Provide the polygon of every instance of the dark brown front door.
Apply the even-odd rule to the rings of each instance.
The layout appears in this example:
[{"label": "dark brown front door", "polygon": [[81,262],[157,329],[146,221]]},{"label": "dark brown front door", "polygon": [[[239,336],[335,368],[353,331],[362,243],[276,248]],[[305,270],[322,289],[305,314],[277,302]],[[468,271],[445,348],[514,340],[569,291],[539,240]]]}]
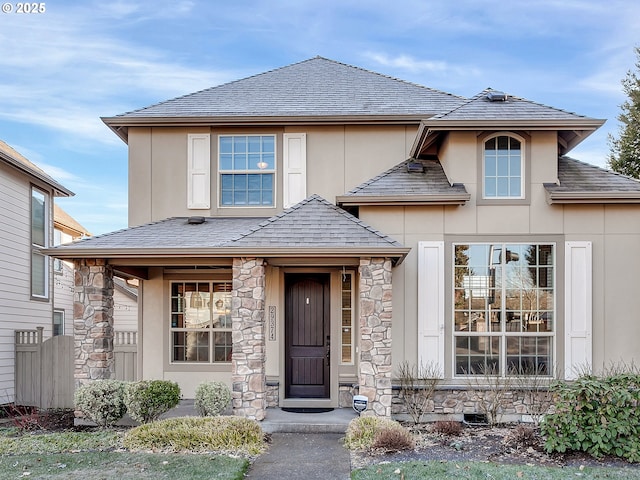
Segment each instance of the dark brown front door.
[{"label": "dark brown front door", "polygon": [[286,359],[285,398],[330,398],[330,392],[330,359],[329,355],[330,339],[329,300],[329,274],[287,274],[285,278],[285,301],[286,305],[285,318],[285,353]]}]

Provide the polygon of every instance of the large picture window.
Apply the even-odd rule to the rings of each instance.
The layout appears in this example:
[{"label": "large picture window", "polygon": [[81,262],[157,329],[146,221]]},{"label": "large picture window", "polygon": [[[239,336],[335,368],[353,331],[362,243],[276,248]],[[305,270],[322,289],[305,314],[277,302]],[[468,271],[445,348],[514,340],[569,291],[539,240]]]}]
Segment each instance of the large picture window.
[{"label": "large picture window", "polygon": [[555,244],[518,244],[496,243],[492,244],[454,244],[454,289],[453,294],[454,308],[453,329],[456,375],[483,375],[488,373],[502,376],[519,375],[552,375],[555,325]]},{"label": "large picture window", "polygon": [[49,196],[46,193],[35,188],[31,189],[31,241],[32,245],[31,258],[31,295],[37,298],[44,299],[48,298],[49,261],[48,257],[40,253],[39,249],[48,247]]},{"label": "large picture window", "polygon": [[523,163],[522,144],[520,140],[510,136],[501,135],[486,140],[484,144],[483,170],[484,174],[483,198],[524,198],[523,177]]},{"label": "large picture window", "polygon": [[244,135],[226,136],[219,136],[220,205],[224,207],[229,206],[274,206],[275,150],[275,135]]},{"label": "large picture window", "polygon": [[226,363],[231,361],[232,348],[231,293],[231,284],[227,282],[172,282],[171,287],[171,361],[175,363],[189,362],[204,363]]}]

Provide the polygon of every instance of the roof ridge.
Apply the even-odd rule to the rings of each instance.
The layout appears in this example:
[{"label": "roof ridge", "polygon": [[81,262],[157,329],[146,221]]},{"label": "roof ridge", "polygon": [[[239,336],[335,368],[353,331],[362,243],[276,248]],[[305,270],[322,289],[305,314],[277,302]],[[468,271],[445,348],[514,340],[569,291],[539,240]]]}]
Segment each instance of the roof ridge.
[{"label": "roof ridge", "polygon": [[464,100],[467,100],[455,107],[446,112],[435,115],[433,117],[434,121],[436,119],[443,118],[458,110],[467,105],[478,99],[481,95],[489,90],[491,90],[492,89],[488,88],[470,98]]},{"label": "roof ridge", "polygon": [[317,56],[282,66],[234,80],[209,87],[155,103],[147,106],[132,110],[117,115],[114,117],[122,117],[169,103],[216,89],[231,85],[251,79],[256,78],[282,70],[296,66],[316,60],[321,60],[371,74],[407,85],[420,88],[431,92],[449,96],[458,99],[464,99],[466,98],[454,94],[409,81],[342,62],[317,55]]},{"label": "roof ridge", "polygon": [[404,165],[412,160],[416,161],[416,158],[410,157],[374,177],[369,179],[350,190],[345,195],[353,194],[361,190],[375,182],[389,175],[400,168]]}]

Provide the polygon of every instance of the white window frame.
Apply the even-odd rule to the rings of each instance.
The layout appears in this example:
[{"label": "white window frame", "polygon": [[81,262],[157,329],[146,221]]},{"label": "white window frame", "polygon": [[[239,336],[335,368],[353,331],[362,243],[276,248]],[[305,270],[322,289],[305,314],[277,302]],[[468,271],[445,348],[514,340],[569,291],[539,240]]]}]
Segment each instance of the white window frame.
[{"label": "white window frame", "polygon": [[[50,264],[49,257],[39,252],[40,249],[49,247],[50,205],[50,198],[49,193],[32,185],[30,196],[30,236],[31,246],[30,269],[30,286],[31,298],[39,300],[48,300],[50,294],[49,290],[50,268]],[[43,197],[44,230],[43,235],[43,244],[37,244],[33,236],[34,222],[34,214],[33,203],[35,192]],[[43,263],[43,294],[34,293],[34,280],[36,268],[35,258],[41,259]]]},{"label": "white window frame", "polygon": [[[456,339],[460,337],[479,337],[500,338],[500,378],[506,377],[507,357],[507,350],[506,346],[508,337],[540,337],[551,338],[550,345],[550,357],[549,374],[544,376],[550,378],[555,377],[556,373],[558,336],[558,319],[557,298],[559,293],[557,284],[558,270],[558,246],[556,242],[550,241],[538,241],[534,242],[501,240],[497,241],[468,242],[458,241],[451,243],[451,280],[449,288],[451,293],[451,313],[450,322],[452,334],[451,339],[451,365],[453,378],[474,378],[479,375],[466,375],[457,373],[456,350]],[[508,332],[503,329],[499,332],[492,333],[488,332],[477,332],[461,333],[455,331],[455,314],[456,310],[455,301],[455,269],[456,265],[455,258],[455,253],[457,245],[500,245],[504,246],[511,245],[553,245],[553,251],[553,314],[553,328],[551,332]],[[501,288],[506,291],[506,281]],[[507,263],[501,262],[502,268]],[[504,311],[504,306],[500,309]]]},{"label": "white window frame", "polygon": [[[511,132],[498,132],[482,139],[482,144],[481,148],[482,152],[482,200],[521,200],[526,198],[525,185],[526,162],[525,160],[526,142],[524,138]],[[499,137],[506,137],[510,139],[514,139],[520,142],[520,195],[518,196],[513,195],[501,196],[497,195],[497,184],[496,187],[496,195],[492,196],[488,196],[486,192],[486,183],[487,179],[486,164],[486,143]],[[498,178],[497,171],[495,178]],[[508,176],[509,180],[513,177]]]},{"label": "white window frame", "polygon": [[[201,279],[199,280],[179,280],[171,281],[169,287],[170,305],[170,310],[168,323],[169,331],[169,363],[172,365],[230,365],[231,359],[223,361],[215,361],[215,354],[214,333],[232,333],[231,316],[231,280],[209,280]],[[211,295],[208,300],[202,295],[203,306],[201,308],[209,311],[207,326],[187,328],[186,323],[187,311],[185,307],[190,298],[185,290],[183,295],[174,296],[174,285],[181,284],[209,284],[209,290],[208,294],[214,293],[213,285],[218,284],[224,284],[228,286],[228,291],[218,293],[228,293],[228,298],[227,305],[223,305],[224,309],[229,312],[225,321],[228,322],[224,327],[214,327],[216,316],[221,314],[218,312],[214,312]],[[209,361],[199,361],[175,360],[174,341],[173,333],[181,333],[179,332],[200,333],[209,333],[209,337],[207,345]],[[174,321],[178,321],[181,315],[185,326],[181,327],[174,327]]]},{"label": "white window frame", "polygon": [[[53,311],[52,324],[52,336],[60,335],[61,336],[65,334],[65,311],[62,309],[54,309]],[[56,315],[60,315],[61,317],[60,328],[60,332],[58,333],[55,332],[56,320],[55,322]]]},{"label": "white window frame", "polygon": [[[217,178],[218,191],[217,198],[218,208],[227,208],[238,209],[245,208],[256,209],[275,208],[277,204],[277,166],[278,160],[277,155],[278,149],[277,138],[277,134],[247,134],[238,133],[234,134],[219,134],[217,141],[217,167],[218,171]],[[221,161],[220,142],[222,137],[272,137],[274,145],[274,164],[272,169],[266,169],[226,170],[221,168]],[[223,204],[222,199],[222,175],[235,175],[237,174],[253,174],[264,175],[268,174],[272,175],[272,186],[273,190],[272,195],[272,204],[268,205],[261,204],[257,205],[245,204],[247,205]]]},{"label": "white window frame", "polygon": [[[355,281],[355,273],[352,269],[347,271],[341,272],[341,308],[340,327],[341,331],[340,340],[340,365],[355,365],[355,327],[356,329],[355,320],[355,308],[356,304]],[[345,308],[342,302],[342,294],[344,291],[342,287],[342,275],[347,275],[351,277],[351,287],[350,296],[351,306],[349,307],[351,316],[350,330],[351,328],[350,337],[350,342],[349,346],[351,347],[351,358],[345,362],[342,354],[342,348],[348,345],[342,342],[342,336],[344,327],[342,324],[342,315],[344,312]]]}]

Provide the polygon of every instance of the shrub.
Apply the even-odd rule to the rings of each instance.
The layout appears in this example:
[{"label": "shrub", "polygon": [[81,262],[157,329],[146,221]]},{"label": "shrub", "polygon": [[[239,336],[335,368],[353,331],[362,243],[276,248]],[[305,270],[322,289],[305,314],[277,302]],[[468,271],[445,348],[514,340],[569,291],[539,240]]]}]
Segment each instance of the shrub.
[{"label": "shrub", "polygon": [[398,428],[394,426],[393,428],[384,427],[375,434],[374,440],[372,448],[384,450],[386,452],[396,452],[406,450],[411,450],[415,448],[415,442],[410,432],[402,427]]},{"label": "shrub", "polygon": [[[376,437],[384,431],[400,430],[406,432],[406,429],[397,422],[383,417],[366,416],[354,418],[348,425],[345,438],[345,447],[352,450],[363,450],[372,448],[376,442]],[[395,434],[388,433],[386,438],[391,438]]]},{"label": "shrub", "polygon": [[195,396],[194,405],[199,415],[204,416],[213,416],[218,415],[224,411],[231,401],[232,397],[231,391],[225,383],[218,381],[213,381],[209,382],[204,382],[198,385],[195,392]]},{"label": "shrub", "polygon": [[640,384],[640,375],[633,373],[617,373],[611,376],[601,378],[594,375],[583,375],[573,382],[559,382],[552,387],[554,393],[557,397],[555,413],[546,415],[541,424],[541,431],[545,438],[545,449],[549,452],[584,451],[596,457],[607,455],[614,455],[632,462],[640,462]]},{"label": "shrub", "polygon": [[448,420],[441,420],[435,422],[432,428],[434,432],[439,433],[443,435],[450,436],[459,436],[462,432],[462,425],[460,422]]},{"label": "shrub", "polygon": [[103,426],[113,425],[123,417],[126,412],[126,407],[124,401],[125,387],[127,383],[117,380],[96,380],[78,388],[75,393],[74,400],[76,410],[80,411],[84,416],[98,425]]},{"label": "shrub", "polygon": [[139,381],[128,384],[125,393],[124,400],[128,413],[133,419],[142,423],[147,423],[156,420],[158,417],[178,404],[180,400],[180,389],[177,383],[164,380],[152,380],[148,381]]},{"label": "shrub", "polygon": [[265,447],[263,431],[257,421],[235,416],[219,416],[206,418],[192,417],[171,418],[139,426],[127,432],[123,441],[124,446],[132,450],[158,450],[170,452],[207,452],[214,451],[244,453],[250,455],[256,455],[263,452]]},{"label": "shrub", "polygon": [[406,361],[400,364],[397,375],[400,382],[400,392],[399,396],[412,419],[415,425],[420,423],[425,413],[428,411],[434,392],[439,381],[441,370],[438,364],[431,363],[427,364],[413,365]]},{"label": "shrub", "polygon": [[506,444],[517,448],[538,447],[539,445],[539,438],[535,427],[528,425],[519,424],[509,432],[505,439]]}]

